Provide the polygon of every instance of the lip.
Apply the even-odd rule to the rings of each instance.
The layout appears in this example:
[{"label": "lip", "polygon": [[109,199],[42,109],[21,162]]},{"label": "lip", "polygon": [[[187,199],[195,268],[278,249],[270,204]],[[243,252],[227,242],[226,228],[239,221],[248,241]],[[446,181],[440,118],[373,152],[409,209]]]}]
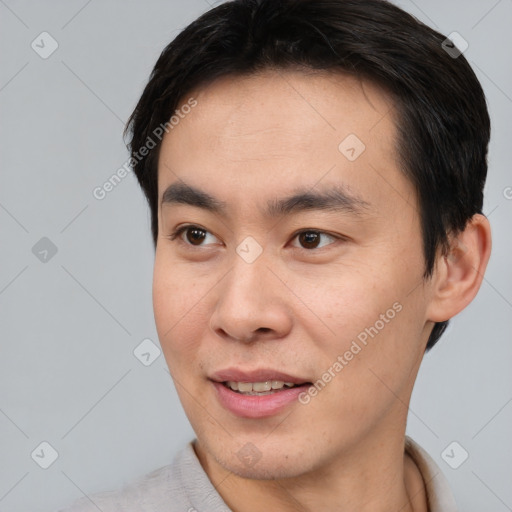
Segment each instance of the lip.
[{"label": "lip", "polygon": [[[229,368],[215,373],[209,378],[215,390],[218,401],[223,407],[238,417],[255,419],[276,415],[298,400],[298,396],[312,385],[307,379],[294,376],[275,370],[267,369],[244,371],[234,368]],[[223,382],[229,381],[244,382],[265,382],[263,381],[276,380],[297,384],[292,388],[284,388],[277,392],[261,396],[240,394],[225,386]]]},{"label": "lip", "polygon": [[308,388],[312,384],[305,384],[295,387],[281,390],[275,393],[260,396],[240,394],[230,389],[223,384],[218,382],[212,381],[218,399],[221,405],[235,415],[244,418],[262,418],[272,416],[277,414],[298,400],[298,396]]},{"label": "lip", "polygon": [[275,380],[297,384],[303,384],[311,381],[306,378],[302,378],[297,376],[293,376],[273,369],[248,370],[244,371],[237,368],[229,368],[213,373],[209,378],[214,381],[220,383],[228,381],[245,382],[262,382],[271,380]]}]

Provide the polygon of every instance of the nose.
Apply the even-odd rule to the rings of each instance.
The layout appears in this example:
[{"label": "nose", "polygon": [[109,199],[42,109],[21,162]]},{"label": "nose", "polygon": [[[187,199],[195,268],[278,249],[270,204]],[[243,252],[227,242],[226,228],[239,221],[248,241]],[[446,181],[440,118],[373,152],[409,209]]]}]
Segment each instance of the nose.
[{"label": "nose", "polygon": [[292,326],[292,320],[290,298],[291,293],[276,275],[276,270],[271,268],[267,259],[261,256],[254,262],[248,263],[236,254],[232,269],[216,288],[217,294],[217,300],[210,321],[210,327],[215,334],[224,338],[245,342],[251,342],[261,339],[283,338],[290,330]]}]

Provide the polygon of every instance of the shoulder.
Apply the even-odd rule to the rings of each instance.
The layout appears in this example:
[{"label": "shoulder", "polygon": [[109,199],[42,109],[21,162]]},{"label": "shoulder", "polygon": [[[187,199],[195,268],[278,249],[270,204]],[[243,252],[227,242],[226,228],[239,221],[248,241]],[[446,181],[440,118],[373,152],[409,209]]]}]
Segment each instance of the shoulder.
[{"label": "shoulder", "polygon": [[171,464],[156,469],[131,481],[119,489],[100,492],[83,497],[75,501],[69,508],[61,509],[56,512],[96,512],[100,511],[105,512],[161,512],[186,511],[190,508],[188,496],[183,484],[183,473],[184,469],[194,463],[192,443],[190,443],[179,451]]}]

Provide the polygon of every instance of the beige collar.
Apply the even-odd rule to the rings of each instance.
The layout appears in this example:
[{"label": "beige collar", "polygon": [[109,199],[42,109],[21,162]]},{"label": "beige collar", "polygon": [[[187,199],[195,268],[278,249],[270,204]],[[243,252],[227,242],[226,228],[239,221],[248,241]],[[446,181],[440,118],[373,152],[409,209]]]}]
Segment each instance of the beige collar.
[{"label": "beige collar", "polygon": [[415,462],[421,474],[424,481],[428,500],[429,512],[457,512],[458,508],[445,476],[430,455],[418,444],[409,436],[405,436],[405,450]]}]

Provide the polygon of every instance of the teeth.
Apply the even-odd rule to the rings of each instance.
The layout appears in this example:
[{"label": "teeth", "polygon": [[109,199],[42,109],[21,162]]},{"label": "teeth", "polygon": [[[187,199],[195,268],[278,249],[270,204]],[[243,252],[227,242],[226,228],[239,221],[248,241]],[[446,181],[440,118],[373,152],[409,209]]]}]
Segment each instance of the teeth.
[{"label": "teeth", "polygon": [[253,391],[252,383],[248,383],[240,382],[238,384],[238,390],[241,392],[248,392]]},{"label": "teeth", "polygon": [[237,391],[238,391],[238,383],[233,381],[228,381],[227,384],[232,390]]},{"label": "teeth", "polygon": [[273,380],[272,381],[256,382],[252,383],[248,382],[243,382],[229,381],[225,383],[228,387],[234,391],[238,391],[242,393],[253,393],[251,392],[260,393],[269,392],[273,390],[279,390],[286,386],[287,388],[295,386],[295,383]]},{"label": "teeth", "polygon": [[266,382],[262,382],[252,383],[252,391],[260,392],[269,391],[272,389],[271,381],[264,381]]}]

